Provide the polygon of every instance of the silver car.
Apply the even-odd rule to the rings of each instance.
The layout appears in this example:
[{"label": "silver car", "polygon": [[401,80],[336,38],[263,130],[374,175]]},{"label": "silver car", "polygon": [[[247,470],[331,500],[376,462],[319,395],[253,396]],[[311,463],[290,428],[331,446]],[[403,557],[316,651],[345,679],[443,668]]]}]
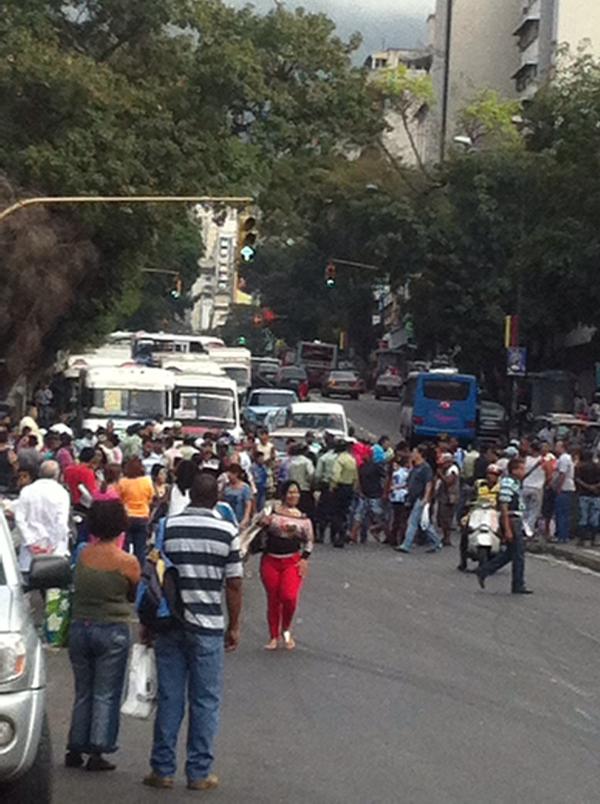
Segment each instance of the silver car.
[{"label": "silver car", "polygon": [[[44,652],[32,619],[27,592],[24,588],[11,535],[4,514],[0,509],[0,800],[16,804],[51,802],[51,747],[46,711],[46,666]],[[49,557],[34,560],[28,580],[28,589],[44,589],[67,586],[69,581],[69,567],[65,559]]]}]

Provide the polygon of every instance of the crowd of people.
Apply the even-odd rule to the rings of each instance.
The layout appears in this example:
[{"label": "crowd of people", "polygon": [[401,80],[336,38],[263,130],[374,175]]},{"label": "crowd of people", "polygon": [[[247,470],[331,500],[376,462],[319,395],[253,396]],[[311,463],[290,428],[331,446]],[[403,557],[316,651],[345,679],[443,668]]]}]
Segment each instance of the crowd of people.
[{"label": "crowd of people", "polygon": [[[562,441],[518,440],[506,445],[462,448],[456,439],[448,438],[411,448],[384,435],[375,442],[325,433],[322,442],[310,432],[278,451],[264,428],[235,439],[225,435],[186,436],[178,422],[168,428],[160,419],[131,426],[119,436],[114,424],[76,436],[63,422],[42,430],[34,409],[16,425],[7,419],[0,424],[0,489],[18,531],[20,566],[26,573],[37,554],[71,555],[75,566],[73,608],[69,650],[75,681],[75,699],[66,757],[66,766],[99,771],[115,769],[106,756],[117,749],[120,704],[129,650],[131,605],[158,531],[163,527],[160,550],[178,573],[182,616],[178,629],[141,636],[155,646],[158,677],[158,706],[147,786],[173,787],[177,742],[188,688],[190,727],[186,773],[190,789],[209,790],[219,782],[212,772],[214,738],[218,727],[224,649],[235,650],[239,641],[242,563],[240,534],[254,530],[267,603],[267,651],[294,650],[293,620],[315,542],[341,549],[373,539],[407,555],[418,541],[432,554],[452,545],[455,532],[459,534],[460,570],[467,570],[465,522],[472,500],[486,500],[499,508],[506,548],[476,570],[480,585],[503,565],[512,563],[512,592],[528,595],[524,577],[524,539],[528,536],[567,542],[573,537],[594,541],[600,528],[600,467],[591,455]],[[228,617],[221,609],[224,589]]]}]

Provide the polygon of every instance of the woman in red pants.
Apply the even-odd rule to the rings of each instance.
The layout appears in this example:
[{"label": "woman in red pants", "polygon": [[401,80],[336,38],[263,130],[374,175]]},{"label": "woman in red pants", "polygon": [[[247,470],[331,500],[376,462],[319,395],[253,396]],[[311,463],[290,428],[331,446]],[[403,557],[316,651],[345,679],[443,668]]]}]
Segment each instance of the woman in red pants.
[{"label": "woman in red pants", "polygon": [[295,642],[291,634],[291,624],[297,607],[301,586],[306,575],[314,541],[312,522],[299,510],[300,488],[296,482],[290,480],[282,488],[282,501],[267,519],[265,551],[261,563],[261,577],[266,591],[268,607],[267,612],[268,622],[271,639],[265,647],[269,650],[277,650],[281,637],[287,650],[295,649]]}]

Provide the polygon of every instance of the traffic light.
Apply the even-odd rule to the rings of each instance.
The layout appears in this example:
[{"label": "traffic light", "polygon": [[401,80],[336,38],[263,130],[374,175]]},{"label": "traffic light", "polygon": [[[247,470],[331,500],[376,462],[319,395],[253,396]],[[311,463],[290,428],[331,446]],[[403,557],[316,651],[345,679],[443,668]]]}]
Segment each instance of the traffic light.
[{"label": "traffic light", "polygon": [[337,273],[335,264],[333,262],[329,262],[326,267],[325,274],[325,279],[327,287],[331,289],[335,288],[336,284],[336,273]]},{"label": "traffic light", "polygon": [[256,229],[257,225],[256,217],[248,211],[243,211],[239,217],[238,248],[239,261],[241,265],[246,265],[254,262],[256,255],[256,247],[258,236]]},{"label": "traffic light", "polygon": [[182,294],[182,282],[181,275],[177,274],[174,280],[174,284],[170,292],[171,297],[174,299],[179,299]]}]

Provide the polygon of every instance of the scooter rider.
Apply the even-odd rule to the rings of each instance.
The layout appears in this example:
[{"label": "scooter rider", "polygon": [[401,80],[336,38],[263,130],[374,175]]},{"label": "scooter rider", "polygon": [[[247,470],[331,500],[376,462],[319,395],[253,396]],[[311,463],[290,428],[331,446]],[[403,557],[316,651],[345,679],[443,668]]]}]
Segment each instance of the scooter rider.
[{"label": "scooter rider", "polygon": [[[491,464],[487,467],[486,474],[486,478],[475,481],[474,491],[475,495],[473,502],[475,505],[479,503],[487,503],[497,507],[500,486],[499,479],[502,473],[501,468],[495,464]],[[467,570],[469,531],[468,523],[469,519],[468,513],[462,518],[461,525],[460,552],[460,562],[457,569],[463,573]]]},{"label": "scooter rider", "polygon": [[524,510],[522,487],[522,482],[526,472],[524,459],[516,457],[510,460],[508,466],[508,476],[502,478],[499,495],[501,522],[505,546],[503,550],[477,569],[478,580],[481,588],[485,588],[485,579],[512,561],[512,594],[533,594],[525,585],[525,554],[523,524],[522,518]]}]

